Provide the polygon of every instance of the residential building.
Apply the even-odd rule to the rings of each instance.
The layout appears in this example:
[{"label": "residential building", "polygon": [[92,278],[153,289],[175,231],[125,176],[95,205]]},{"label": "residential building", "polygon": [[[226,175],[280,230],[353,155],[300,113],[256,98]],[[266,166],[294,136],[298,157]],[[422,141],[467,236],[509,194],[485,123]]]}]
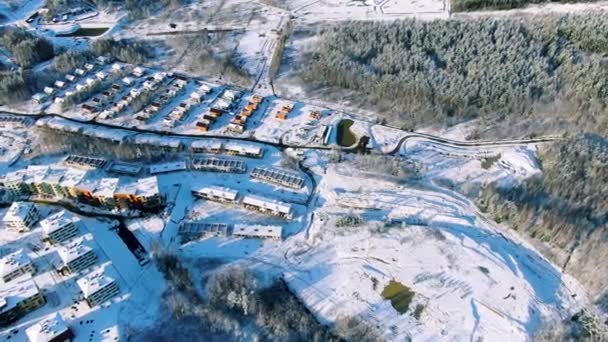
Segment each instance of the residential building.
[{"label": "residential building", "polygon": [[74,340],[74,335],[73,333],[65,321],[59,313],[56,313],[52,316],[42,320],[26,329],[25,332],[27,337],[30,342],[68,342]]},{"label": "residential building", "polygon": [[197,141],[192,142],[191,147],[190,145],[191,152],[196,153],[212,153],[216,154],[222,152],[222,143],[223,142],[219,141],[195,140]]},{"label": "residential building", "polygon": [[5,176],[3,181],[4,185],[9,191],[13,196],[18,197],[29,195],[31,194],[31,190],[25,182],[25,178],[26,170],[19,170],[15,172],[9,173]]},{"label": "residential building", "polygon": [[207,237],[222,237],[230,235],[230,226],[224,223],[212,223],[196,222],[188,221],[181,224],[178,231],[180,238],[182,244],[192,241]]},{"label": "residential building", "polygon": [[32,96],[32,101],[37,104],[41,104],[47,100],[48,99],[48,95],[45,93],[37,93]]},{"label": "residential building", "polygon": [[33,203],[29,202],[13,202],[5,215],[2,220],[8,229],[15,230],[21,232],[30,230],[35,223],[39,220],[39,215],[38,211]]},{"label": "residential building", "polygon": [[258,146],[237,144],[233,143],[225,144],[224,150],[227,154],[234,155],[249,157],[260,158],[263,156],[263,148]]},{"label": "residential building", "polygon": [[1,288],[0,289],[0,325],[4,326],[13,323],[23,316],[41,307],[45,304],[45,298],[43,297],[34,281],[29,276],[24,276],[8,284]]},{"label": "residential building", "polygon": [[150,174],[156,174],[169,172],[182,171],[187,169],[186,162],[182,161],[177,161],[179,162],[171,162],[152,165],[149,167]]},{"label": "residential building", "polygon": [[92,194],[93,197],[96,198],[100,205],[111,209],[115,207],[116,203],[114,195],[118,187],[119,182],[119,178],[102,178],[99,182],[96,189]]},{"label": "residential building", "polygon": [[35,271],[34,267],[31,260],[22,248],[16,251],[7,255],[0,259],[0,275],[4,283],[7,283],[26,274],[32,275]]},{"label": "residential building", "polygon": [[66,241],[75,237],[78,235],[78,229],[75,224],[76,218],[70,213],[64,210],[60,211],[39,222],[45,234],[45,238],[53,244],[57,244]]},{"label": "residential building", "polygon": [[245,173],[247,168],[245,163],[241,160],[237,160],[221,158],[216,158],[191,158],[191,165],[192,169],[205,171],[216,172],[239,173]]},{"label": "residential building", "polygon": [[232,234],[235,236],[250,238],[260,238],[281,239],[282,233],[282,227],[280,226],[249,225],[235,225]]},{"label": "residential building", "polygon": [[237,203],[238,191],[230,188],[215,186],[207,186],[209,187],[195,188],[191,189],[193,195],[202,198],[213,201],[227,203]]},{"label": "residential building", "polygon": [[268,183],[278,185],[289,188],[297,190],[302,188],[305,183],[304,179],[297,174],[281,169],[276,168],[260,167],[255,167],[251,173],[251,178],[258,180]]},{"label": "residential building", "polygon": [[154,176],[146,178],[140,179],[135,183],[130,184],[121,189],[119,189],[115,195],[116,205],[121,208],[125,208],[146,209],[158,207],[164,202],[159,190],[157,177]]},{"label": "residential building", "polygon": [[245,208],[263,213],[269,215],[276,216],[288,219],[291,219],[293,215],[291,205],[283,202],[269,199],[258,196],[253,195],[249,195],[244,197],[242,202]]},{"label": "residential building", "polygon": [[57,251],[62,262],[62,266],[70,272],[75,273],[79,272],[94,265],[97,261],[97,256],[92,248],[84,244],[81,239],[77,239],[59,247]]},{"label": "residential building", "polygon": [[119,294],[119,289],[115,280],[105,274],[103,270],[96,270],[77,280],[77,284],[82,292],[86,300],[90,307],[96,306],[106,302]]},{"label": "residential building", "polygon": [[73,199],[78,199],[81,193],[77,186],[86,176],[88,172],[87,170],[78,169],[74,168],[68,168],[65,172],[61,180],[60,185],[64,188],[65,194],[69,197]]}]

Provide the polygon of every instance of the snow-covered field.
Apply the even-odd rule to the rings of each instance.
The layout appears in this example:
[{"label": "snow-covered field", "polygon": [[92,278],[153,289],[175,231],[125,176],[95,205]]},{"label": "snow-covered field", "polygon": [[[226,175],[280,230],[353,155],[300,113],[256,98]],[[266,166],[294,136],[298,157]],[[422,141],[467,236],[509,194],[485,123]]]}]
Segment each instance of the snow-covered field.
[{"label": "snow-covered field", "polygon": [[[528,340],[543,319],[555,316],[566,317],[580,307],[584,293],[581,288],[508,230],[491,224],[477,214],[473,206],[465,199],[444,189],[432,187],[418,190],[370,179],[360,180],[331,167],[320,185],[319,199],[324,204],[315,214],[316,219],[305,236],[298,236],[288,243],[285,261],[291,269],[285,274],[291,286],[320,319],[331,322],[340,315],[357,314],[368,319],[392,340],[403,340],[407,335],[416,340],[477,340],[480,336],[485,340],[502,340],[506,335],[515,340]],[[426,305],[421,317],[418,321],[409,314],[400,315],[380,295],[382,288],[391,280],[402,282],[416,293],[414,302]],[[349,213],[355,213],[368,220],[365,225],[347,228],[336,228],[331,219]],[[414,223],[383,227],[387,218]],[[578,296],[575,301],[571,296],[575,292]],[[372,284],[376,278],[377,288]]]}]

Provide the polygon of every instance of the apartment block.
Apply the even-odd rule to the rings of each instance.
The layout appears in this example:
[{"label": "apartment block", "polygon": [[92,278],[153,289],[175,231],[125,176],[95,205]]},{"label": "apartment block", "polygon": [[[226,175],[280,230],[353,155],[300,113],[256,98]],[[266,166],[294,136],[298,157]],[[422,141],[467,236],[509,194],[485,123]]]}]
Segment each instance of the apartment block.
[{"label": "apartment block", "polygon": [[7,325],[13,323],[25,315],[40,308],[45,304],[45,299],[34,282],[30,277],[25,276],[7,285],[0,289],[0,325]]},{"label": "apartment block", "polygon": [[106,275],[103,270],[96,270],[77,280],[77,283],[90,307],[93,307],[103,303],[118,295],[119,291],[118,285],[114,279]]},{"label": "apartment block", "polygon": [[78,230],[75,223],[76,219],[72,214],[64,210],[61,211],[50,216],[40,222],[46,238],[49,241],[53,244],[57,244],[72,239],[78,235]]},{"label": "apartment block", "polygon": [[7,255],[0,259],[0,275],[5,283],[7,283],[26,274],[32,275],[35,271],[31,260],[23,249],[20,249],[16,251]]},{"label": "apartment block", "polygon": [[58,253],[63,265],[69,272],[76,273],[92,266],[97,262],[97,256],[92,248],[82,243],[82,240],[75,240],[58,248]]},{"label": "apartment block", "polygon": [[13,202],[9,208],[2,221],[6,226],[9,229],[21,232],[29,231],[32,227],[39,219],[39,215],[38,211],[33,203],[29,202]]}]

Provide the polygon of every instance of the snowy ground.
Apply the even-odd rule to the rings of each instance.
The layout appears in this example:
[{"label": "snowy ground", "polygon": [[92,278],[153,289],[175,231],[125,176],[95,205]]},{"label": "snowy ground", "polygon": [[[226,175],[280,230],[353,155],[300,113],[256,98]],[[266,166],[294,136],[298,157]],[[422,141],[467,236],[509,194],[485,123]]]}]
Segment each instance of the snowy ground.
[{"label": "snowy ground", "polygon": [[[580,302],[571,298],[572,292],[584,297],[579,286],[559,271],[519,238],[504,228],[495,226],[478,216],[473,206],[464,198],[439,188],[417,190],[379,181],[355,179],[338,169],[330,168],[320,186],[319,201],[324,204],[315,214],[316,219],[306,235],[294,238],[286,255],[286,261],[291,269],[286,275],[290,285],[321,320],[332,321],[339,315],[359,314],[379,326],[389,339],[401,340],[408,334],[416,340],[475,340],[482,335],[485,340],[498,340],[508,336],[516,340],[527,340],[546,316],[567,316],[579,307]],[[414,319],[411,314],[399,315],[379,294],[390,279],[400,281],[417,293],[414,302],[427,305],[420,320]],[[367,225],[350,228],[335,228],[331,220],[347,213],[357,213],[368,221]],[[420,225],[399,225],[382,229],[386,218],[414,222]],[[379,280],[377,289],[373,289],[372,278]]]}]

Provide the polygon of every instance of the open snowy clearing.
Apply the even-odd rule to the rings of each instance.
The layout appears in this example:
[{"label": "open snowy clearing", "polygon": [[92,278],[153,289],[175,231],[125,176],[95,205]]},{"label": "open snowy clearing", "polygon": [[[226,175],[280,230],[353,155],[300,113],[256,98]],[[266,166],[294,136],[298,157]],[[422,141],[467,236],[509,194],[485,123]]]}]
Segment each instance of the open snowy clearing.
[{"label": "open snowy clearing", "polygon": [[[285,276],[300,298],[324,321],[333,321],[338,315],[359,314],[377,324],[388,338],[400,340],[408,336],[421,340],[444,339],[457,340],[482,338],[496,340],[509,336],[515,340],[527,340],[547,315],[566,317],[584,304],[584,293],[578,285],[560,272],[515,235],[501,228],[490,226],[478,216],[465,199],[444,190],[413,190],[390,183],[353,178],[330,168],[320,187],[320,201],[325,202],[306,237],[299,236],[289,243],[293,247],[285,254],[292,271]],[[410,314],[400,315],[380,295],[381,290],[392,279],[403,283],[417,293],[413,302],[426,305],[420,321],[415,319]],[[336,228],[331,218],[351,212],[367,220],[368,224],[356,227]],[[380,230],[388,218],[405,223]],[[378,286],[374,289],[373,278],[377,280]],[[575,301],[571,294],[578,294]]]}]

